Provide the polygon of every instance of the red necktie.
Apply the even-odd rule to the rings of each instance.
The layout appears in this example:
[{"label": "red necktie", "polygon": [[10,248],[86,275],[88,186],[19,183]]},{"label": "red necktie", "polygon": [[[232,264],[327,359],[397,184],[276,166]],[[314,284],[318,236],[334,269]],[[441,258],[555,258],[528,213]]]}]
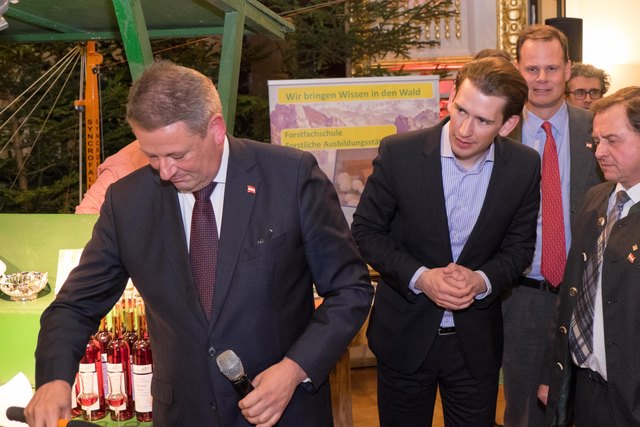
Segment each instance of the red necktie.
[{"label": "red necktie", "polygon": [[205,317],[209,320],[212,310],[217,261],[218,245],[218,235],[215,217],[210,197],[217,183],[213,182],[206,187],[194,193],[195,202],[192,214],[189,256],[196,288]]},{"label": "red necktie", "polygon": [[566,261],[566,246],[560,174],[556,143],[552,133],[551,124],[545,121],[542,126],[546,134],[546,140],[542,162],[542,180],[541,184],[542,200],[542,246],[541,273],[544,278],[554,286],[558,286],[562,280]]}]

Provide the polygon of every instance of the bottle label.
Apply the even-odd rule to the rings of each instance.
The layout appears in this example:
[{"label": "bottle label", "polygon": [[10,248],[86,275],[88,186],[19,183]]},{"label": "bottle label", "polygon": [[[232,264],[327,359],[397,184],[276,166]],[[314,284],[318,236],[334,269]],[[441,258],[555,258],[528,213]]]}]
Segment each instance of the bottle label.
[{"label": "bottle label", "polygon": [[[122,363],[107,363],[108,388],[108,392],[106,399],[109,404],[109,408],[112,410],[127,410],[127,388]],[[114,401],[121,401],[121,404],[114,404]],[[113,400],[116,396],[120,399]]]},{"label": "bottle label", "polygon": [[110,373],[122,373],[123,371],[123,367],[121,363],[107,363],[107,372]]},{"label": "bottle label", "polygon": [[80,388],[79,393],[76,397],[80,404],[83,410],[87,411],[90,410],[100,410],[98,375],[97,375],[95,363],[87,364],[79,363],[79,382]]},{"label": "bottle label", "polygon": [[136,374],[148,374],[152,373],[154,367],[150,364],[141,365],[133,364],[132,367],[132,372]]},{"label": "bottle label", "polygon": [[95,363],[83,364],[85,363],[80,363],[79,366],[79,372],[82,373],[94,373],[96,372],[96,368]]},{"label": "bottle label", "polygon": [[153,375],[152,369],[152,365],[133,365],[132,367],[133,384],[135,397],[135,411],[141,413],[151,412],[152,410],[151,384]]}]

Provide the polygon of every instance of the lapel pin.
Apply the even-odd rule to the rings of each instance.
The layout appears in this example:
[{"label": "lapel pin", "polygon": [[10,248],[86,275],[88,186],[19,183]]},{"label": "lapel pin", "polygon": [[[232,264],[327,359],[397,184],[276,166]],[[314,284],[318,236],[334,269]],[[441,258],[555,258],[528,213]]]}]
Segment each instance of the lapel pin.
[{"label": "lapel pin", "polygon": [[587,258],[587,256],[585,252],[582,252],[582,256],[583,262],[586,262]]},{"label": "lapel pin", "polygon": [[630,263],[634,263],[634,262],[636,258],[633,254],[634,253],[629,253],[627,257],[627,258]]},{"label": "lapel pin", "polygon": [[639,245],[635,244],[632,246],[632,250],[634,251],[637,251],[638,250],[638,246]]},{"label": "lapel pin", "polygon": [[605,221],[606,221],[604,217],[599,217],[598,219],[598,223],[601,227],[605,225]]},{"label": "lapel pin", "polygon": [[247,193],[254,194],[256,194],[256,190],[255,186],[251,185],[247,185]]}]

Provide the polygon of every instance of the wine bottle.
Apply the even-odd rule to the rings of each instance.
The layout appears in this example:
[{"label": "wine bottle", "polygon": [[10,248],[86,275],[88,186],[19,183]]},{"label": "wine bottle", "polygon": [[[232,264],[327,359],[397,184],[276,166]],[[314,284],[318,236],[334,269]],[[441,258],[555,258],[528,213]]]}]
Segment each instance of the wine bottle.
[{"label": "wine bottle", "polygon": [[133,417],[133,404],[130,385],[130,350],[128,344],[122,337],[123,333],[119,307],[117,303],[113,317],[114,323],[113,327],[114,331],[114,337],[109,343],[107,349],[107,363],[108,393],[105,399],[109,405],[112,420],[127,420]]},{"label": "wine bottle", "polygon": [[[102,364],[99,344],[92,335],[86,346],[85,352],[79,363],[79,382],[80,388],[76,398],[82,409],[84,419],[97,420],[105,417],[106,413],[104,395],[103,383]],[[88,411],[92,412],[89,417]]]},{"label": "wine bottle", "polygon": [[[123,326],[123,338],[128,344],[131,351],[129,360],[130,366],[133,362],[133,347],[138,338],[138,334],[135,327],[135,309],[133,295],[133,289],[124,291],[122,302],[123,308],[122,312]],[[136,394],[133,385],[133,377],[131,377],[129,386],[132,391],[132,399],[135,404]]]},{"label": "wine bottle", "polygon": [[152,406],[151,385],[153,374],[153,367],[152,352],[147,328],[146,317],[144,311],[144,306],[139,306],[138,323],[138,327],[140,338],[134,345],[132,350],[133,356],[132,372],[133,380],[134,393],[136,397],[134,403],[137,421],[146,422],[152,421]]},{"label": "wine bottle", "polygon": [[102,367],[103,389],[103,395],[107,396],[108,392],[107,371],[107,348],[109,343],[113,338],[113,334],[109,331],[107,323],[107,318],[105,317],[101,319],[100,326],[98,331],[94,337],[98,344],[100,348]]},{"label": "wine bottle", "polygon": [[124,326],[123,337],[128,343],[131,349],[139,337],[136,331],[135,322],[135,303],[133,289],[124,291],[122,302],[123,306],[123,320]]}]

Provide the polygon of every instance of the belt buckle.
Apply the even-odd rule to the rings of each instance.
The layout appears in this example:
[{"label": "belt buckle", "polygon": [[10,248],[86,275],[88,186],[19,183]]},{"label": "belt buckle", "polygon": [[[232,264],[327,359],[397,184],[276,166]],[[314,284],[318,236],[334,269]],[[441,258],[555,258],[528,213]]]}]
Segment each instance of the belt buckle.
[{"label": "belt buckle", "polygon": [[546,280],[542,280],[540,284],[540,289],[544,291],[547,291],[556,294],[559,292],[560,283],[557,287],[552,285],[551,283]]}]

